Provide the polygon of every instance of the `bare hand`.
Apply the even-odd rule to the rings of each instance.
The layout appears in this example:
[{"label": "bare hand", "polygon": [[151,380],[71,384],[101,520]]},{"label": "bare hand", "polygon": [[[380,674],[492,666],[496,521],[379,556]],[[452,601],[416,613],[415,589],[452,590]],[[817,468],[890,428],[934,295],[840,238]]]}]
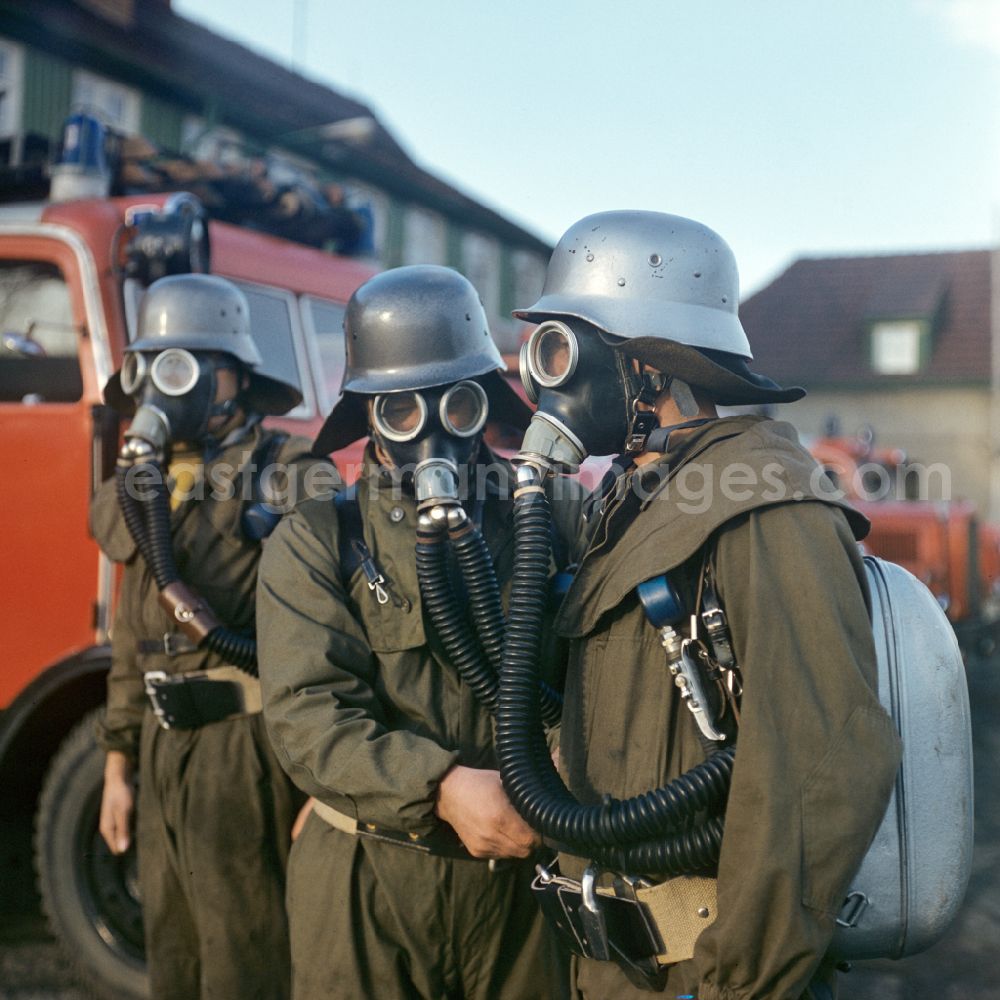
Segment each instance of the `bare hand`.
[{"label": "bare hand", "polygon": [[294,843],[301,833],[307,819],[313,808],[315,801],[314,797],[309,797],[298,813],[291,830],[291,841]]},{"label": "bare hand", "polygon": [[454,828],[460,839],[472,856],[480,858],[527,858],[542,839],[524,821],[514,809],[504,791],[498,771],[477,769],[456,765],[445,776],[439,785],[436,815]]},{"label": "bare hand", "polygon": [[131,765],[125,755],[117,751],[110,751],[106,758],[99,824],[99,831],[113,854],[125,854],[131,843],[131,831],[135,802],[135,791]]}]

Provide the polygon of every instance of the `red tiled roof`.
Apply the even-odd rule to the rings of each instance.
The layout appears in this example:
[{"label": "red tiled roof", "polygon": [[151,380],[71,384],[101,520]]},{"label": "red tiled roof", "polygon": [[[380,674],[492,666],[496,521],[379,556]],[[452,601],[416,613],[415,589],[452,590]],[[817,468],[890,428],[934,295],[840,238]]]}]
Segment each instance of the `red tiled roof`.
[{"label": "red tiled roof", "polygon": [[[882,256],[801,259],[793,263],[781,276],[741,304],[740,315],[754,352],[753,368],[783,383],[798,383],[808,386],[883,383],[918,384],[924,381],[990,381],[990,251],[984,250]],[[929,364],[916,375],[888,376],[873,371],[870,362],[869,329],[872,320],[935,316]]]}]

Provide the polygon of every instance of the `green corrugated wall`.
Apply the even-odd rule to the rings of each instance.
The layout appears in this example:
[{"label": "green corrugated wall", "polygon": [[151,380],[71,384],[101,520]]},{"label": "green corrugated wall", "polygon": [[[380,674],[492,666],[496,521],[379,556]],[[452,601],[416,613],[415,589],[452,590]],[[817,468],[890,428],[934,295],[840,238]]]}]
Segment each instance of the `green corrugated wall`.
[{"label": "green corrugated wall", "polygon": [[446,265],[460,271],[463,271],[463,239],[464,231],[454,220],[448,219],[446,223]]},{"label": "green corrugated wall", "polygon": [[179,152],[181,146],[182,124],[184,111],[180,108],[143,92],[141,99],[140,130],[142,135],[166,151]]},{"label": "green corrugated wall", "polygon": [[46,136],[55,141],[60,137],[63,124],[70,111],[72,91],[72,67],[67,63],[52,57],[35,48],[25,47],[24,68],[23,128],[25,132],[32,132]]},{"label": "green corrugated wall", "polygon": [[505,318],[509,317],[514,308],[525,305],[515,301],[516,293],[516,277],[514,265],[514,251],[510,245],[501,243],[500,250],[499,315]]},{"label": "green corrugated wall", "polygon": [[381,258],[384,268],[399,266],[402,260],[403,235],[406,206],[395,197],[390,198],[385,240],[385,247],[381,248]]}]

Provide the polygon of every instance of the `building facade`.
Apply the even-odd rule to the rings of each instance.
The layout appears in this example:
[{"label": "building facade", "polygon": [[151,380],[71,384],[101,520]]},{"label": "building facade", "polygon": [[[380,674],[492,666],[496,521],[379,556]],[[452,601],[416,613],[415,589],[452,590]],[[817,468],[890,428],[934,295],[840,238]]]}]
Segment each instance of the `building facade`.
[{"label": "building facade", "polygon": [[417,262],[449,265],[465,273],[480,292],[501,350],[516,351],[519,327],[509,315],[516,304],[533,300],[540,291],[550,245],[415,164],[366,105],[289,70],[232,41],[175,14],[165,0],[0,0],[0,166],[11,170],[52,158],[68,115],[79,109],[95,115],[119,136],[142,136],[160,153],[231,165],[250,158],[263,159],[276,176],[303,177],[319,185],[337,183],[349,205],[362,206],[372,221],[372,255],[383,268]]},{"label": "building facade", "polygon": [[1000,353],[998,345],[997,252],[975,251],[797,260],[772,283],[742,303],[740,314],[755,352],[754,367],[786,384],[800,384],[809,391],[805,400],[776,408],[774,415],[790,421],[807,437],[820,437],[834,428],[846,436],[870,428],[877,444],[902,449],[917,474],[933,467],[927,499],[970,499],[985,519],[1000,523]]}]

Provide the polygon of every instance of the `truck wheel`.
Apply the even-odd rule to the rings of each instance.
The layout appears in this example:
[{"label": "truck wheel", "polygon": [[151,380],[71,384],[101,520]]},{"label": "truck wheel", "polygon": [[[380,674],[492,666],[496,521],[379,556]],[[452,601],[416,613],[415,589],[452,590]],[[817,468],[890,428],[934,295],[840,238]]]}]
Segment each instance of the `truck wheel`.
[{"label": "truck wheel", "polygon": [[97,829],[103,780],[104,754],[92,734],[100,709],[91,712],[70,732],[53,758],[45,778],[35,823],[35,861],[43,907],[53,934],[82,979],[99,996],[115,1000],[146,1000],[149,990],[145,968],[141,912],[138,894],[137,862],[134,846],[123,858],[111,854]]}]

